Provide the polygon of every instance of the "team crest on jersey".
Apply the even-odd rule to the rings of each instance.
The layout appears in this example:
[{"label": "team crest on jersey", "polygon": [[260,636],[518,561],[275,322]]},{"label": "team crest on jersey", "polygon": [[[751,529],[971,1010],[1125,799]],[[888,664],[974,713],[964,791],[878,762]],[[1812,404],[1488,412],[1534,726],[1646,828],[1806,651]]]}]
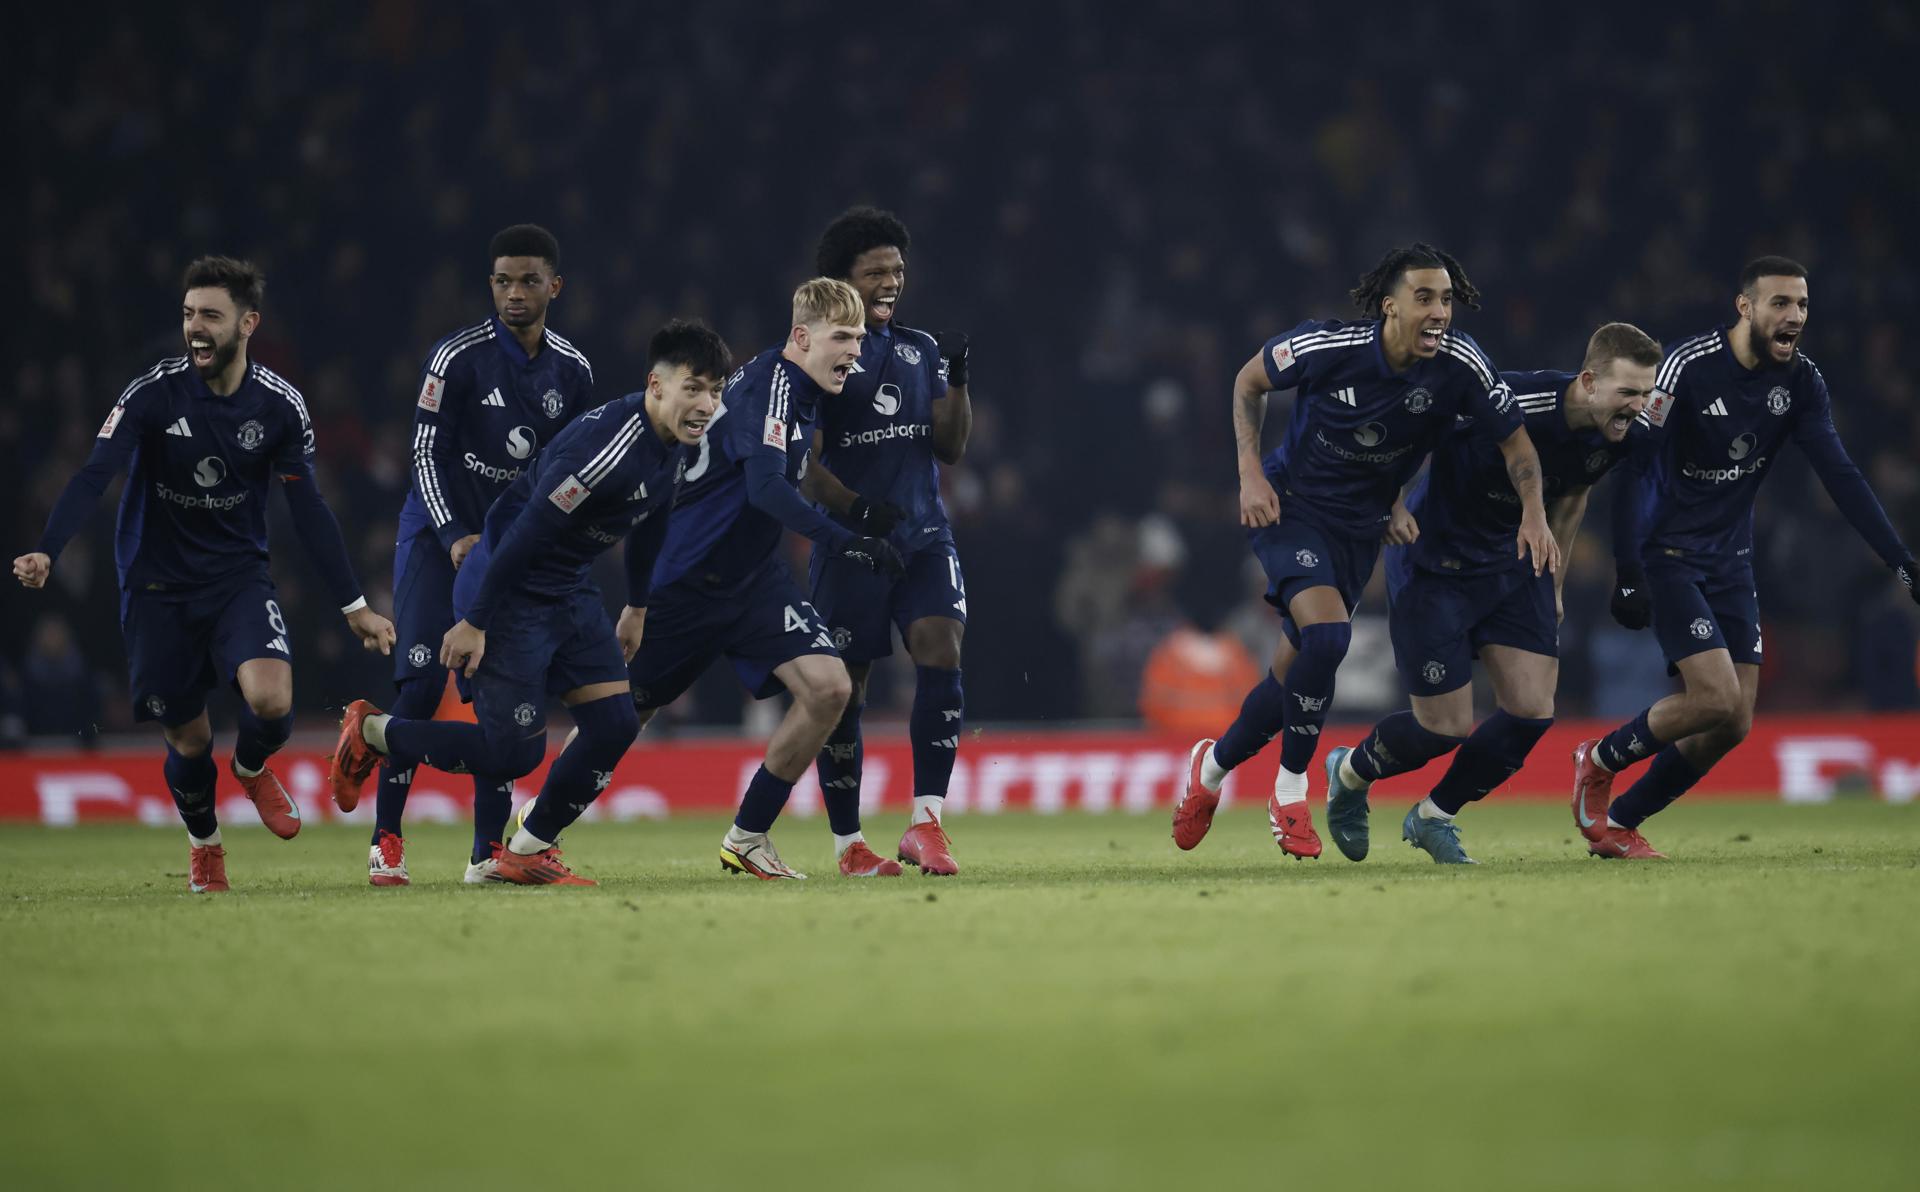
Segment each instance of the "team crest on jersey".
[{"label": "team crest on jersey", "polygon": [[259,421],[249,420],[239,427],[237,433],[237,439],[243,450],[252,451],[258,450],[264,441],[265,435],[264,427]]},{"label": "team crest on jersey", "polygon": [[1424,413],[1431,406],[1432,398],[1430,391],[1422,387],[1416,387],[1408,392],[1404,399],[1405,409],[1414,414]]},{"label": "team crest on jersey", "polygon": [[514,709],[513,718],[517,724],[524,728],[532,724],[536,716],[536,709],[532,703],[526,702],[519,705]]},{"label": "team crest on jersey", "polygon": [[1770,412],[1776,416],[1785,414],[1791,405],[1791,394],[1787,388],[1776,386],[1770,390],[1767,396],[1767,405]]},{"label": "team crest on jersey", "polygon": [[1586,470],[1590,473],[1597,473],[1603,470],[1607,465],[1609,454],[1603,450],[1597,450],[1588,456],[1586,462]]},{"label": "team crest on jersey", "polygon": [[913,345],[902,342],[895,345],[895,353],[910,366],[918,366],[922,360],[922,355],[919,349]]},{"label": "team crest on jersey", "polygon": [[161,697],[154,695],[147,698],[145,702],[146,707],[150,714],[156,717],[164,716],[166,712],[166,703]]},{"label": "team crest on jersey", "polygon": [[852,641],[852,635],[850,630],[844,627],[833,627],[831,634],[831,640],[835,650],[844,651],[848,649]]},{"label": "team crest on jersey", "polygon": [[1316,568],[1319,564],[1319,558],[1312,550],[1303,548],[1296,552],[1296,562],[1301,566],[1309,568]]},{"label": "team crest on jersey", "polygon": [[888,383],[884,383],[878,387],[873,399],[872,406],[877,413],[888,416],[896,415],[902,406],[901,394],[898,386]]},{"label": "team crest on jersey", "polygon": [[417,407],[431,412],[437,412],[440,408],[445,383],[445,379],[428,371],[423,382],[417,401]]},{"label": "team crest on jersey", "polygon": [[1354,430],[1354,438],[1362,447],[1372,447],[1381,443],[1387,436],[1386,428],[1378,422],[1370,422]]},{"label": "team crest on jersey", "polygon": [[1712,636],[1713,626],[1705,617],[1693,619],[1689,627],[1689,631],[1696,640],[1706,640]]},{"label": "team crest on jersey", "polygon": [[424,668],[432,659],[432,652],[429,646],[424,643],[416,643],[408,651],[407,657],[410,665],[416,668]]},{"label": "team crest on jersey", "polygon": [[541,402],[543,411],[550,419],[559,417],[565,408],[565,399],[557,389],[549,389],[542,395]]},{"label": "team crest on jersey", "polygon": [[1446,666],[1437,660],[1430,660],[1423,665],[1421,672],[1423,680],[1430,685],[1436,685],[1444,680],[1446,673]]}]

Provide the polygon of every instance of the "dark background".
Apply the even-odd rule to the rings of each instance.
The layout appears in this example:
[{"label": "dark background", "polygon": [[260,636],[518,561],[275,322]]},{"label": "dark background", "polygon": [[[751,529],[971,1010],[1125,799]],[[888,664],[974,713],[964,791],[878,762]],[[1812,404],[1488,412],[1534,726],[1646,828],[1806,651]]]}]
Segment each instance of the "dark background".
[{"label": "dark background", "polygon": [[[966,664],[970,720],[1129,718],[1145,652],[1182,620],[1235,629],[1258,654],[1273,635],[1236,524],[1230,378],[1264,339],[1304,318],[1347,315],[1346,289],[1391,244],[1426,238],[1455,252],[1487,299],[1457,318],[1503,368],[1575,367],[1593,326],[1624,318],[1669,342],[1729,319],[1737,270],[1751,255],[1785,252],[1810,266],[1813,315],[1804,344],[1832,386],[1839,428],[1909,542],[1920,539],[1920,420],[1906,347],[1914,338],[1918,20],[1910,5],[1712,3],[1656,9],[1454,4],[1337,15],[1316,7],[1190,3],[854,6],[720,1],[693,5],[572,5],[537,13],[493,5],[284,3],[244,9],[55,5],[14,30],[10,76],[15,227],[7,335],[12,386],[0,414],[7,538],[23,553],[126,381],[178,346],[181,267],[207,251],[251,256],[269,272],[268,305],[253,352],[303,389],[318,425],[322,478],[374,603],[385,610],[417,369],[434,339],[489,312],[484,247],[500,225],[537,220],[561,237],[567,286],[550,319],[593,360],[603,398],[640,387],[646,337],[671,314],[706,316],[745,357],[784,338],[787,300],[826,221],[854,201],[894,208],[916,236],[902,322],[971,332],[977,427],[967,461],[944,477],[970,590]],[[1759,513],[1767,708],[1914,707],[1917,617],[1793,455],[1768,482]],[[38,595],[9,588],[1,644],[11,734],[127,724],[106,501]],[[1571,565],[1560,714],[1632,712],[1665,684],[1651,635],[1628,635],[1606,620],[1605,486]],[[295,633],[300,714],[313,724],[354,694],[387,695],[389,667],[360,655],[291,539],[281,536],[274,565]],[[1355,716],[1394,699],[1376,599],[1358,622],[1340,709]],[[739,724],[743,702],[720,673],[681,711],[700,724]],[[875,693],[881,716],[901,685],[884,673]]]}]

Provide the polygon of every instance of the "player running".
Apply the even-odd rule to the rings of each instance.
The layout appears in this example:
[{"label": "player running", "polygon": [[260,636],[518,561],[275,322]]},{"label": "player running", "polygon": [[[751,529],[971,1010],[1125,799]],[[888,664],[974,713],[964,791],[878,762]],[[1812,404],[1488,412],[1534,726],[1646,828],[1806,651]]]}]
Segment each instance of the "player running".
[{"label": "player running", "polygon": [[[786,690],[794,700],[770,741],[764,763],[751,779],[719,854],[724,869],[769,880],[805,878],[782,861],[767,835],[781,808],[843,714],[852,686],[825,626],[778,554],[785,530],[798,532],[830,551],[895,579],[903,572],[899,553],[883,538],[846,529],[806,502],[797,490],[807,472],[813,427],[822,402],[842,392],[860,357],[865,312],[859,293],[839,279],[815,278],[794,291],[789,335],[784,345],[762,352],[729,378],[655,567],[650,630],[629,667],[642,725],[686,690],[711,662],[724,654],[744,687],[757,699]],[[901,867],[857,841],[840,852],[840,871],[851,876],[898,875]]]},{"label": "player running", "polygon": [[[400,515],[394,559],[394,603],[400,649],[394,654],[396,693],[390,714],[408,719],[431,719],[445,691],[447,670],[439,662],[439,643],[454,622],[452,595],[457,570],[478,541],[487,510],[563,427],[592,404],[592,365],[571,343],[547,326],[548,308],[562,290],[557,239],[543,227],[522,223],[495,234],[489,248],[494,317],[439,340],[427,357],[415,403],[411,485]],[[383,762],[376,798],[376,818],[368,860],[369,882],[377,886],[408,885],[401,825],[413,769]],[[478,772],[474,774],[474,834],[470,871],[488,862],[509,817],[512,782]]]},{"label": "player running", "polygon": [[[1652,625],[1683,692],[1665,697],[1603,738],[1576,746],[1573,814],[1593,856],[1633,859],[1662,858],[1638,831],[1642,823],[1681,796],[1749,733],[1757,694],[1763,645],[1751,556],[1754,496],[1788,441],[1800,447],[1842,513],[1919,603],[1914,560],[1834,430],[1828,389],[1817,367],[1798,348],[1809,314],[1807,270],[1792,260],[1770,255],[1750,262],[1740,275],[1735,323],[1675,344],[1661,369],[1652,399],[1640,417],[1655,441],[1635,500],[1616,500],[1615,548],[1618,573],[1612,612],[1629,629]],[[1614,775],[1650,755],[1653,765],[1624,794],[1611,798]]]},{"label": "player running", "polygon": [[260,325],[265,278],[252,263],[218,256],[197,259],[185,271],[182,328],[187,354],[163,360],[127,387],[106,419],[87,462],[62,491],[36,550],[14,559],[14,574],[26,588],[43,588],[56,558],[81,526],[116,473],[130,471],[119,506],[115,555],[136,720],[159,720],[166,745],[165,780],[190,837],[189,889],[196,894],[230,889],[215,805],[217,781],[205,696],[219,681],[235,686],[243,700],[230,770],[272,833],[287,840],[300,831],[300,810],[266,762],[291,734],[292,646],[269,569],[266,509],[269,481],[278,475],[294,528],[351,628],[366,648],[390,652],[395,636],[390,622],[366,606],[336,520],[319,493],[313,470],[315,436],[302,395],[275,372],[248,359],[248,341]]},{"label": "player running", "polygon": [[[1522,511],[1515,543],[1536,574],[1556,568],[1558,556],[1545,516],[1538,459],[1507,386],[1471,339],[1451,328],[1455,297],[1477,309],[1478,292],[1453,257],[1418,243],[1389,251],[1350,294],[1369,322],[1310,321],[1268,341],[1236,377],[1233,412],[1241,487],[1241,522],[1271,584],[1266,598],[1282,615],[1284,632],[1269,673],[1247,696],[1236,719],[1217,741],[1205,738],[1192,748],[1184,792],[1173,813],[1173,838],[1182,849],[1193,849],[1209,830],[1225,777],[1286,728],[1268,819],[1275,842],[1292,857],[1319,857],[1322,848],[1308,810],[1306,773],[1331,704],[1336,670],[1349,645],[1351,612],[1369,578],[1401,488],[1459,417],[1472,418],[1474,434],[1497,443]],[[1258,444],[1269,391],[1298,389],[1285,441],[1261,461]],[[1329,806],[1330,824],[1337,831],[1364,831],[1364,813]]]},{"label": "player running", "polygon": [[959,463],[971,429],[967,335],[955,331],[932,336],[894,321],[906,277],[907,227],[890,212],[858,206],[842,214],[823,232],[815,257],[820,274],[846,280],[862,298],[867,332],[856,368],[838,397],[822,402],[813,441],[816,458],[802,491],[828,508],[840,525],[855,533],[885,537],[902,553],[906,573],[895,580],[816,543],[809,570],[813,601],[849,671],[853,693],[818,758],[819,781],[838,855],[863,842],[860,811],[862,763],[861,717],[871,664],[892,653],[892,629],[897,626],[916,669],[915,698],[909,724],[914,780],[911,818],[896,853],[928,875],[958,873],[940,814],[961,739],[964,704],[959,654],[967,615],[964,582],[939,488],[939,464]]},{"label": "player running", "polygon": [[[642,638],[654,567],[682,478],[713,417],[731,356],[720,336],[700,323],[675,321],[650,341],[648,388],[591,411],[564,428],[486,514],[483,536],[463,565],[452,595],[458,620],[443,637],[438,660],[471,680],[477,725],[385,715],[364,699],[347,708],[329,777],[335,797],[351,805],[367,775],[386,757],[402,767],[426,764],[447,772],[498,775],[509,782],[536,769],[546,752],[546,699],[558,695],[576,724],[518,830],[467,869],[468,883],[593,885],[567,868],[556,845],[560,836],[604,790],[639,729],[625,668]],[[589,569],[601,552],[625,540],[628,604],[612,625]]]},{"label": "player running", "polygon": [[[1471,426],[1450,434],[1393,518],[1386,538],[1391,632],[1399,669],[1412,694],[1411,708],[1380,720],[1358,748],[1333,748],[1326,759],[1330,830],[1342,855],[1359,862],[1368,852],[1367,798],[1371,782],[1418,769],[1442,754],[1458,750],[1442,779],[1403,819],[1402,837],[1440,863],[1473,863],[1461,844],[1453,817],[1515,774],[1551,723],[1558,675],[1557,649],[1564,567],[1544,577],[1513,556],[1512,546],[1523,512],[1500,452]],[[1662,352],[1657,342],[1632,325],[1609,322],[1591,336],[1580,372],[1505,372],[1540,460],[1549,524],[1562,560],[1569,557],[1593,485],[1634,449],[1628,434],[1651,393]],[[1498,709],[1475,729],[1471,681],[1476,656],[1492,678]]]}]

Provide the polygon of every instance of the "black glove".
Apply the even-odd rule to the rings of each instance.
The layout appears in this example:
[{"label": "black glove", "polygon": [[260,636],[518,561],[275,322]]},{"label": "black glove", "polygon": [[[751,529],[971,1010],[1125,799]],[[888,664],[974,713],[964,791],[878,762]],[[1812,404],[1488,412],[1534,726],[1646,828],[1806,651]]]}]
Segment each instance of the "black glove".
[{"label": "black glove", "polygon": [[852,540],[838,550],[838,557],[859,563],[867,567],[876,574],[881,574],[896,580],[905,574],[904,562],[898,551],[886,539],[874,537],[860,537]]},{"label": "black glove", "polygon": [[856,496],[849,510],[849,517],[864,533],[878,537],[886,537],[905,518],[905,511],[890,502],[870,502],[863,497]]},{"label": "black glove", "polygon": [[936,336],[938,350],[947,363],[947,382],[952,388],[968,385],[969,337],[964,331],[943,331]]},{"label": "black glove", "polygon": [[1909,559],[1895,568],[1897,578],[1904,584],[1915,603],[1920,605],[1920,586],[1916,586],[1916,581],[1920,576],[1920,564],[1916,564],[1915,560]]},{"label": "black glove", "polygon": [[1630,630],[1642,630],[1650,624],[1651,602],[1645,586],[1644,572],[1638,564],[1619,564],[1609,606],[1611,614],[1618,623]]}]

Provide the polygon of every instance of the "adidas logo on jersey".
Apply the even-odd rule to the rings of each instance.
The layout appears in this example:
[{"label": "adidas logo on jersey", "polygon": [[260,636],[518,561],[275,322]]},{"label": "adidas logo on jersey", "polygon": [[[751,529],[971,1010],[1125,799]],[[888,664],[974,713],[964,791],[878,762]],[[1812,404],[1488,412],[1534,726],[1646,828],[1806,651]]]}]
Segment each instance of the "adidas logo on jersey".
[{"label": "adidas logo on jersey", "polygon": [[480,402],[484,406],[499,407],[503,408],[506,404],[500,390],[496,387]]},{"label": "adidas logo on jersey", "polygon": [[165,434],[172,436],[185,437],[192,437],[192,433],[186,419],[182,417],[167,427]]},{"label": "adidas logo on jersey", "polygon": [[1349,406],[1357,406],[1356,391],[1352,386],[1335,390],[1331,395],[1333,399]]},{"label": "adidas logo on jersey", "polygon": [[1705,412],[1710,415],[1725,416],[1729,416],[1729,411],[1725,403],[1724,399],[1716,399],[1706,407]]}]

